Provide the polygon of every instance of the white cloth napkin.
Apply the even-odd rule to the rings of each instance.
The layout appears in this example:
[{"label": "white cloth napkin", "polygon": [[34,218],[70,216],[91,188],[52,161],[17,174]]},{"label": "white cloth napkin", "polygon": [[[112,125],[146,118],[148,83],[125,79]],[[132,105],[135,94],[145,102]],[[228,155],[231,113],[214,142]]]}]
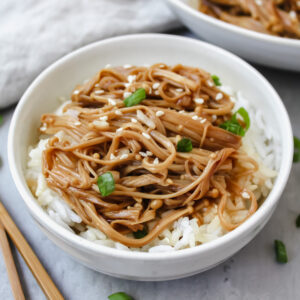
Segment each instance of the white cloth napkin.
[{"label": "white cloth napkin", "polygon": [[17,101],[31,82],[43,69],[63,55],[86,44],[111,36],[139,32],[160,32],[172,29],[180,25],[162,0],[45,0],[41,1],[31,0],[0,0],[0,108],[3,108]]}]

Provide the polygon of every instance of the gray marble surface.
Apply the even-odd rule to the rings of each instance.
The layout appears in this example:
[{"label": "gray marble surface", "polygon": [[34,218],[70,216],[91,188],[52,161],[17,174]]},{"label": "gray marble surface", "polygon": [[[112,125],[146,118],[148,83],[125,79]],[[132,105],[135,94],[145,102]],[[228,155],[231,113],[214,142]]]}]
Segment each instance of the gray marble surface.
[{"label": "gray marble surface", "polygon": [[[49,240],[44,235],[34,223],[16,189],[8,168],[6,145],[9,125],[15,107],[0,112],[4,118],[4,122],[0,129],[0,155],[2,159],[2,166],[0,170],[0,198],[43,264],[66,299],[106,299],[109,294],[118,291],[125,291],[132,295],[136,300],[195,299],[235,299],[239,300],[262,299],[284,299],[289,300],[300,299],[300,230],[295,227],[295,219],[300,212],[300,164],[294,165],[286,188],[284,192],[279,205],[270,221],[256,238],[243,249],[227,261],[213,269],[192,277],[174,281],[156,282],[137,282],[117,279],[101,274],[89,269],[75,261]],[[284,101],[291,119],[295,135],[300,136],[300,74],[270,69],[262,67],[257,67],[276,89]],[[18,252],[12,247],[24,290],[27,299],[45,299],[44,295]],[[285,265],[276,264],[274,256],[273,244],[274,239],[280,239],[284,241],[288,250],[289,262]],[[13,299],[2,256],[0,253],[0,299]],[[192,35],[186,31],[177,31],[176,34]]]}]

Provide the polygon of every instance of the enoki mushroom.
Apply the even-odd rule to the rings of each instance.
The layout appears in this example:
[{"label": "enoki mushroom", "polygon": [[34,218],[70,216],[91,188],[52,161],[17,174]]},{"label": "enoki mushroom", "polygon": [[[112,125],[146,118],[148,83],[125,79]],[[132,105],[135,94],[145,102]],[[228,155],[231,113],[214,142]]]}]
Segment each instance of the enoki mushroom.
[{"label": "enoki mushroom", "polygon": [[[150,67],[119,67],[102,69],[96,76],[84,84],[76,87],[72,94],[72,100],[64,106],[62,114],[46,114],[41,117],[42,126],[41,131],[51,137],[43,153],[43,173],[49,187],[58,193],[81,218],[83,223],[99,229],[111,239],[131,247],[140,247],[148,244],[175,221],[184,216],[197,219],[202,225],[205,212],[210,206],[217,205],[219,218],[222,226],[227,230],[232,230],[240,224],[232,222],[227,204],[228,198],[233,204],[239,199],[239,209],[248,210],[247,218],[257,210],[257,201],[254,195],[246,189],[245,183],[258,169],[257,163],[240,150],[241,137],[219,127],[220,124],[230,119],[233,106],[229,96],[217,88],[209,73],[199,69],[178,65],[171,67],[164,64],[157,64]],[[111,172],[115,185],[114,191],[107,196],[102,196],[97,185],[98,177],[107,172]],[[144,89],[147,97],[140,104],[129,107],[124,106],[124,99],[139,89]],[[191,141],[193,148],[190,152],[178,152],[177,143],[184,137]],[[131,234],[148,227],[148,234],[136,240]],[[247,192],[249,196],[246,200],[242,198],[241,194]]]}]

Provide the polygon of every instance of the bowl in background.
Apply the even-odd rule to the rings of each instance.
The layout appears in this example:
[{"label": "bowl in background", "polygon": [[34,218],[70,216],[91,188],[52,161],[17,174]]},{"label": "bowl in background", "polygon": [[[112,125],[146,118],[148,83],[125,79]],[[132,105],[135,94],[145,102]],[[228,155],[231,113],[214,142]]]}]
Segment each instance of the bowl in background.
[{"label": "bowl in background", "polygon": [[[194,39],[160,34],[141,34],[124,36],[108,39],[84,47],[64,57],[53,64],[40,74],[26,91],[16,109],[11,123],[8,140],[8,153],[10,169],[16,186],[32,216],[45,234],[55,243],[80,262],[93,269],[112,276],[135,280],[147,280],[155,281],[180,278],[201,272],[218,264],[234,254],[248,243],[263,227],[272,215],[287,181],[292,163],[293,143],[290,121],[284,106],[277,93],[264,77],[248,64],[239,58],[222,49]],[[25,173],[28,146],[37,142],[41,114],[54,111],[59,105],[58,96],[69,96],[74,86],[93,75],[107,64],[117,65],[132,64],[136,65],[151,64],[161,62],[173,65],[179,63],[199,67],[219,76],[224,84],[242,92],[259,109],[265,111],[266,122],[276,130],[282,142],[281,147],[282,158],[277,179],[272,190],[257,212],[236,229],[213,241],[196,247],[167,253],[147,253],[127,251],[109,248],[86,240],[62,227],[53,220],[47,214],[39,205],[26,184]]]},{"label": "bowl in background", "polygon": [[198,0],[166,0],[172,10],[185,25],[196,34],[207,41],[226,49],[252,62],[271,67],[295,71],[300,71],[300,40],[279,37],[260,33],[230,24],[207,15],[197,10]]}]

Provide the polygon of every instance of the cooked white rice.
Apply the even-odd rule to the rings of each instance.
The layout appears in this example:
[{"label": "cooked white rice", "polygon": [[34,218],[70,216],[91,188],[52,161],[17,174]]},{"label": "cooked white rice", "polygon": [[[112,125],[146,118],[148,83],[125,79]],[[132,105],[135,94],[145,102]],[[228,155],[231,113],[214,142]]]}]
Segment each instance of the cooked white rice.
[{"label": "cooked white rice", "polygon": [[[215,239],[227,233],[227,232],[221,225],[217,213],[217,206],[213,207],[206,212],[203,225],[198,226],[197,220],[186,217],[181,218],[164,231],[154,240],[149,244],[141,248],[129,248],[117,242],[114,242],[98,229],[81,225],[81,219],[56,192],[52,191],[47,185],[44,177],[42,173],[42,153],[48,141],[47,137],[42,135],[37,145],[33,147],[29,147],[28,154],[29,156],[26,173],[26,178],[30,187],[38,202],[50,217],[63,227],[70,231],[74,232],[72,228],[76,228],[79,232],[81,237],[98,244],[123,250],[130,251],[168,252],[195,246]],[[273,186],[273,182],[277,174],[275,170],[278,170],[281,155],[278,151],[278,140],[272,128],[268,127],[264,120],[262,112],[254,108],[241,92],[234,93],[230,87],[222,86],[219,88],[231,96],[231,100],[236,103],[235,108],[237,109],[242,106],[248,111],[251,121],[251,126],[244,138],[242,149],[257,161],[259,165],[259,170],[251,181],[246,183],[248,189],[252,190],[260,203],[264,200]],[[241,221],[247,214],[247,210],[240,210],[234,215],[230,217],[236,222]],[[56,112],[58,115],[62,113],[63,104]],[[64,133],[60,132],[56,135],[59,137]],[[231,202],[226,205],[230,208]],[[72,114],[71,109],[67,113]]]}]

